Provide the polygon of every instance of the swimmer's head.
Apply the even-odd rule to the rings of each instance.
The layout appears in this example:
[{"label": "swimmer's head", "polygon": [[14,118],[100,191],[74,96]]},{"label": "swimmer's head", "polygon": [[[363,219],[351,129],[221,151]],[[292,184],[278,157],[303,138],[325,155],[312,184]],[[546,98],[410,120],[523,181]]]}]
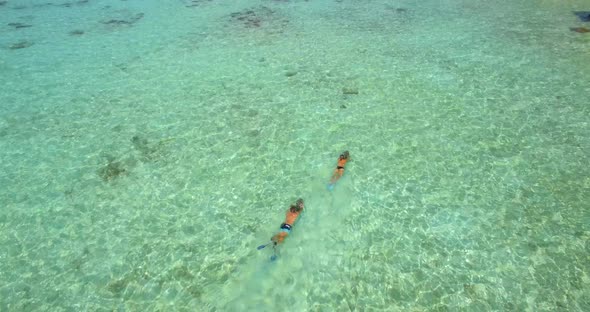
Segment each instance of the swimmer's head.
[{"label": "swimmer's head", "polygon": [[299,212],[304,209],[304,203],[302,199],[298,199],[295,204],[290,206],[290,211],[294,213]]},{"label": "swimmer's head", "polygon": [[340,154],[339,158],[342,159],[348,159],[349,157],[349,151],[345,151],[341,154]]}]

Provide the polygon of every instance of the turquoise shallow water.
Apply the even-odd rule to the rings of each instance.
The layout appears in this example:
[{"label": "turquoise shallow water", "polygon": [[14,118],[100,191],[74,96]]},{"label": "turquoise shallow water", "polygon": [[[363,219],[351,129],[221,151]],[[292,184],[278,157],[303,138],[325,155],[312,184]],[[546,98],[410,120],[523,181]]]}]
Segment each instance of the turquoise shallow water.
[{"label": "turquoise shallow water", "polygon": [[[60,2],[7,0],[0,7],[0,311],[275,311],[285,309],[300,311],[590,311],[590,195],[589,59],[590,35],[568,31],[570,27],[584,26],[571,11],[590,9],[583,1],[295,1],[138,1],[86,1]],[[278,261],[269,263],[270,250],[255,250],[275,233],[289,204],[299,197],[306,199],[306,212],[280,250]],[[332,193],[324,189],[340,152],[346,149],[352,154],[345,175]]]}]

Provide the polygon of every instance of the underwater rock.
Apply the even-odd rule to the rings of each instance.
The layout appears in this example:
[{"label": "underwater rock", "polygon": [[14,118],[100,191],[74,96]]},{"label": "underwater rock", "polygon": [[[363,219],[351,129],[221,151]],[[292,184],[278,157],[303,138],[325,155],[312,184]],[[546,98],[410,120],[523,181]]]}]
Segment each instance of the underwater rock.
[{"label": "underwater rock", "polygon": [[21,23],[19,22],[12,22],[7,24],[7,25],[16,28],[14,29],[28,28],[33,26],[33,25]]},{"label": "underwater rock", "polygon": [[583,27],[571,27],[570,30],[575,32],[582,33],[586,33],[590,32],[590,29]]},{"label": "underwater rock", "polygon": [[574,11],[573,14],[577,16],[581,21],[586,22],[590,22],[590,11]]},{"label": "underwater rock", "polygon": [[31,46],[35,43],[28,41],[24,40],[13,44],[7,47],[11,50],[14,50],[26,48]]}]

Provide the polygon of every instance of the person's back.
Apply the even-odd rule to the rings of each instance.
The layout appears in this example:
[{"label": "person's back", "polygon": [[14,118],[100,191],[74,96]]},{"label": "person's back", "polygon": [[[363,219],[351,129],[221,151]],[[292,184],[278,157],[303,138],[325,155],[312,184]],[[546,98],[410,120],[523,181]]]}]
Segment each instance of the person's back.
[{"label": "person's back", "polygon": [[302,205],[300,209],[296,209],[299,207],[297,206],[291,206],[289,210],[286,213],[286,217],[284,223],[287,224],[293,225],[297,220],[303,210],[303,206]]},{"label": "person's back", "polygon": [[328,185],[328,190],[332,190],[333,189],[336,182],[343,176],[344,170],[346,164],[349,159],[350,155],[348,151],[344,151],[344,152],[340,154],[337,163],[336,169],[335,169],[333,174]]},{"label": "person's back", "polygon": [[295,205],[291,205],[286,214],[285,221],[281,225],[278,233],[271,238],[271,240],[275,246],[283,242],[290,232],[293,226],[299,217],[304,208],[304,203],[302,199],[298,199]]}]

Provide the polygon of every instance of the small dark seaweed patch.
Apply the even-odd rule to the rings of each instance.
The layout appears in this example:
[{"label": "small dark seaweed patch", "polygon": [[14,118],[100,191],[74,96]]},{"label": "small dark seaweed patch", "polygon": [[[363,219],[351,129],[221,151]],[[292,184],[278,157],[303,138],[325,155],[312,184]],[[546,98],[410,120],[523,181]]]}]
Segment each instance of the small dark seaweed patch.
[{"label": "small dark seaweed patch", "polygon": [[35,8],[50,7],[52,6],[57,7],[65,7],[67,8],[72,7],[75,5],[83,5],[89,2],[89,0],[78,0],[80,1],[69,2],[59,3],[46,2],[44,3],[34,4],[31,6]]},{"label": "small dark seaweed patch", "polygon": [[139,151],[142,157],[143,162],[144,161],[152,161],[156,159],[157,157],[157,151],[158,151],[157,147],[152,146],[147,139],[138,135],[136,135],[132,137],[131,141],[135,149]]},{"label": "small dark seaweed patch", "polygon": [[34,4],[33,6],[34,8],[45,7],[49,6],[53,6],[54,4],[50,2],[46,2],[48,3]]},{"label": "small dark seaweed patch", "polygon": [[185,1],[186,5],[184,6],[188,8],[191,7],[196,7],[201,5],[205,3],[211,2],[214,0],[192,0],[190,1]]},{"label": "small dark seaweed patch", "polygon": [[406,8],[393,6],[391,5],[385,5],[385,10],[391,12],[399,14],[407,13],[408,11],[408,9]]},{"label": "small dark seaweed patch", "polygon": [[32,27],[32,25],[30,24],[26,24],[18,22],[12,22],[7,24],[8,26],[13,27],[16,29],[27,28]]},{"label": "small dark seaweed patch", "polygon": [[571,27],[570,30],[578,33],[589,33],[590,31],[590,29],[583,27]]},{"label": "small dark seaweed patch", "polygon": [[194,298],[201,298],[202,294],[202,289],[198,286],[195,284],[188,284],[190,285],[186,288],[184,289]]},{"label": "small dark seaweed patch", "polygon": [[127,19],[112,19],[104,21],[101,21],[101,23],[106,25],[123,26],[125,25],[130,26],[142,19],[144,17],[144,13],[138,13],[133,16]]},{"label": "small dark seaweed patch", "polygon": [[131,141],[133,145],[136,149],[141,150],[149,149],[148,147],[149,145],[148,140],[137,135],[136,135],[132,137]]},{"label": "small dark seaweed patch", "polygon": [[253,129],[246,131],[247,136],[252,137],[256,137],[260,134],[260,130],[256,129]]},{"label": "small dark seaweed patch", "polygon": [[110,292],[116,297],[121,297],[123,293],[130,281],[128,279],[122,278],[121,279],[113,280],[108,283],[106,287],[106,289]]},{"label": "small dark seaweed patch", "polygon": [[275,30],[284,26],[288,23],[287,19],[282,17],[273,10],[265,6],[261,6],[256,8],[241,10],[243,11],[235,12],[230,14],[230,18],[233,23],[236,23],[247,29],[254,28],[259,28],[265,26],[270,26]]},{"label": "small dark seaweed patch", "polygon": [[233,20],[237,21],[242,22],[245,27],[247,28],[260,27],[260,25],[262,21],[258,14],[252,10],[244,10],[246,11],[235,12],[230,15]]},{"label": "small dark seaweed patch", "polygon": [[108,182],[113,180],[127,173],[127,170],[124,168],[122,163],[113,159],[109,159],[107,164],[98,170],[98,174],[101,178],[103,181]]},{"label": "small dark seaweed patch", "polygon": [[342,90],[343,94],[348,95],[357,95],[359,94],[359,90],[357,88],[353,87],[344,87]]},{"label": "small dark seaweed patch", "polygon": [[59,4],[55,5],[57,6],[64,7],[72,7],[74,5],[80,5],[85,4],[89,2],[89,0],[79,0],[81,1],[71,2],[67,2]]},{"label": "small dark seaweed patch", "polygon": [[18,42],[8,46],[8,47],[10,50],[14,50],[26,48],[31,46],[35,43],[28,41],[25,40]]}]

